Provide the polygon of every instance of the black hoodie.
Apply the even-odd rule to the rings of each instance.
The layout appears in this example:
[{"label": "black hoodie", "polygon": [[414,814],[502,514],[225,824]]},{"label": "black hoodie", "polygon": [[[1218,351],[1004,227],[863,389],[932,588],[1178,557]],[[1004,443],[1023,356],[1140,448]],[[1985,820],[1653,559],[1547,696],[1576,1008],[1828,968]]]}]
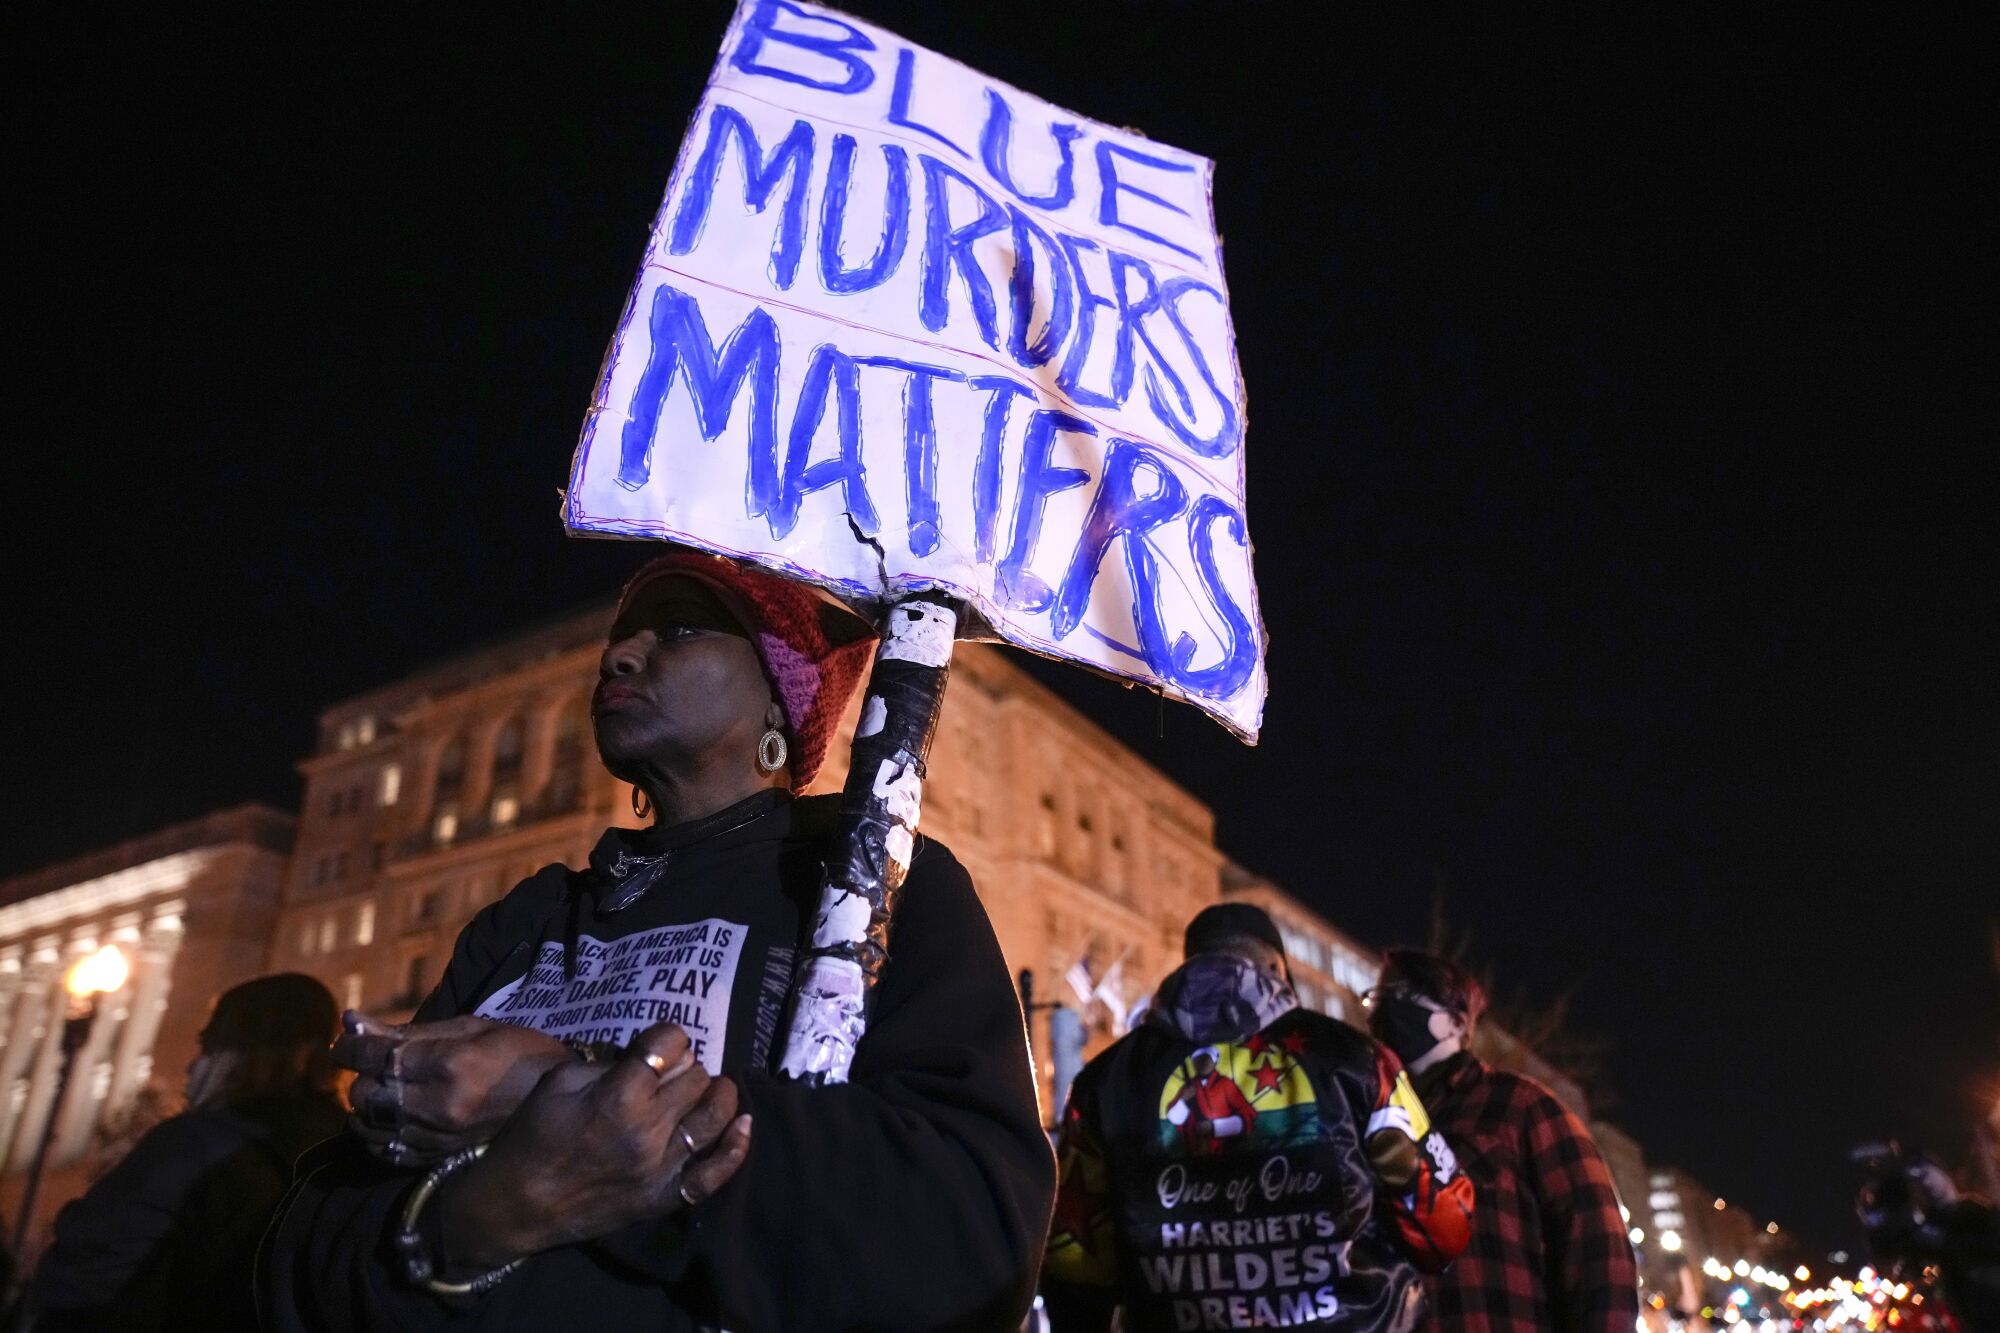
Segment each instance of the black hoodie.
[{"label": "black hoodie", "polygon": [[940,843],[918,840],[869,1026],[846,1085],[812,1088],[774,1075],[795,951],[814,905],[833,800],[766,793],[690,826],[604,834],[583,873],[552,865],[485,910],[461,933],[446,975],[418,1018],[483,1013],[568,1037],[621,1040],[660,1020],[680,1023],[709,1071],[735,1077],[756,1129],[740,1174],[697,1210],[535,1256],[471,1308],[454,1309],[402,1283],[386,1239],[415,1177],[369,1160],[350,1136],[306,1168],[266,1247],[263,1282],[269,1325],[277,1329],[626,1327],[665,1330],[930,1330],[1015,1328],[1029,1300],[1053,1191],[1053,1162],[1039,1120],[1018,1000],[996,940],[966,872]]}]

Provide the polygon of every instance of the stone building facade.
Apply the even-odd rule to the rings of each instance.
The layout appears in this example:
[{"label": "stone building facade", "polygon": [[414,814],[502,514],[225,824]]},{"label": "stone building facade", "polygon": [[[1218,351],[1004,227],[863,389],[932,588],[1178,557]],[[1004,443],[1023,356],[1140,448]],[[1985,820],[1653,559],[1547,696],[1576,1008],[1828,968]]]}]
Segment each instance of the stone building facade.
[{"label": "stone building facade", "polygon": [[[580,865],[606,825],[634,825],[630,789],[601,769],[590,735],[589,698],[612,608],[609,602],[431,667],[325,711],[316,751],[300,765],[306,788],[270,966],[318,974],[346,1004],[400,1019],[437,980],[459,927],[480,907],[550,861]],[[1093,1054],[1121,1031],[1123,1018],[1179,960],[1185,922],[1221,895],[1263,905],[1284,932],[1302,1002],[1356,1024],[1364,1022],[1358,995],[1374,982],[1380,958],[1282,889],[1225,859],[1215,845],[1213,812],[1022,670],[1000,648],[966,643],[957,650],[925,793],[921,831],[948,844],[973,875],[1011,969],[1033,973],[1037,996],[1083,1010]],[[1480,1033],[1481,1054],[1540,1079],[1587,1117],[1582,1091],[1496,1026]],[[859,704],[856,698],[814,790],[838,788]],[[1033,1026],[1045,1105],[1053,1074],[1040,1015]]]},{"label": "stone building facade", "polygon": [[[50,1168],[38,1214],[44,1219],[80,1186],[96,1140],[131,1110],[148,1084],[178,1090],[212,999],[220,991],[265,969],[293,827],[291,816],[264,806],[228,810],[0,883],[0,1163],[0,1203],[11,1226],[26,1170],[53,1115]],[[131,968],[124,987],[100,1001],[96,1020],[57,1103],[65,1004],[64,975],[72,964],[107,944],[117,945]]]}]

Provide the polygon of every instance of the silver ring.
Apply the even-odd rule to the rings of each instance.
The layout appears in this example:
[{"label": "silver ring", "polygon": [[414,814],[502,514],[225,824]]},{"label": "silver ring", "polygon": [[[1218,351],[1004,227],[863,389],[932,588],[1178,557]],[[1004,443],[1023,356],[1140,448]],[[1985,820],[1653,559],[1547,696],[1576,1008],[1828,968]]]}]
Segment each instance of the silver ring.
[{"label": "silver ring", "polygon": [[690,1133],[685,1129],[684,1125],[676,1126],[676,1131],[680,1136],[687,1150],[687,1157],[691,1159],[698,1154],[699,1149]]},{"label": "silver ring", "polygon": [[702,1197],[691,1194],[685,1182],[677,1182],[676,1189],[677,1193],[686,1207],[692,1208],[698,1206],[702,1201]]},{"label": "silver ring", "polygon": [[664,1057],[655,1052],[648,1051],[640,1053],[639,1059],[650,1068],[658,1076],[664,1078],[671,1066]]}]

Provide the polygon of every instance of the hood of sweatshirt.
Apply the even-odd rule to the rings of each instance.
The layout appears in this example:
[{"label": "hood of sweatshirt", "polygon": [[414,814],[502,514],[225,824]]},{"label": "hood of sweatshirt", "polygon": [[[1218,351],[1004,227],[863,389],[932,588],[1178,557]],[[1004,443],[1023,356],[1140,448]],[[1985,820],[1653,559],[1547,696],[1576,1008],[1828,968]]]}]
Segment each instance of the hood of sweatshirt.
[{"label": "hood of sweatshirt", "polygon": [[1265,1028],[1299,1004],[1289,983],[1230,954],[1212,953],[1193,957],[1163,981],[1144,1021],[1198,1045],[1239,1041]]}]

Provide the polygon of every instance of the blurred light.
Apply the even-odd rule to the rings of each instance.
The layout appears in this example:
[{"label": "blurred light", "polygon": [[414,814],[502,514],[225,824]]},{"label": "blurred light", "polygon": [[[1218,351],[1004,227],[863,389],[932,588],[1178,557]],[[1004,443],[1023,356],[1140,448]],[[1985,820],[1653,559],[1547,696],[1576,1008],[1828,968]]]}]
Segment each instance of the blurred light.
[{"label": "blurred light", "polygon": [[1629,1236],[1630,1242],[1635,1246],[1644,1242],[1646,1234],[1642,1228],[1634,1227],[1630,1229]]},{"label": "blurred light", "polygon": [[1659,1240],[1661,1248],[1669,1252],[1676,1252],[1680,1250],[1682,1242],[1678,1233],[1672,1230],[1667,1230],[1660,1235]]},{"label": "blurred light", "polygon": [[1794,1277],[1801,1281],[1811,1280],[1811,1272],[1805,1265],[1801,1264],[1794,1271]]},{"label": "blurred light", "polygon": [[80,999],[93,994],[115,992],[123,987],[129,975],[129,966],[121,951],[114,945],[107,945],[77,962],[65,977],[65,987],[71,995]]},{"label": "blurred light", "polygon": [[1723,1210],[1726,1206],[1726,1201],[1718,1196],[1714,1201],[1713,1207],[1717,1210]]},{"label": "blurred light", "polygon": [[1767,1234],[1776,1235],[1779,1231],[1779,1226],[1774,1220],[1766,1225],[1765,1229]]},{"label": "blurred light", "polygon": [[1746,1276],[1749,1272],[1749,1265],[1746,1260],[1738,1259],[1733,1266],[1733,1272],[1738,1276]]}]

